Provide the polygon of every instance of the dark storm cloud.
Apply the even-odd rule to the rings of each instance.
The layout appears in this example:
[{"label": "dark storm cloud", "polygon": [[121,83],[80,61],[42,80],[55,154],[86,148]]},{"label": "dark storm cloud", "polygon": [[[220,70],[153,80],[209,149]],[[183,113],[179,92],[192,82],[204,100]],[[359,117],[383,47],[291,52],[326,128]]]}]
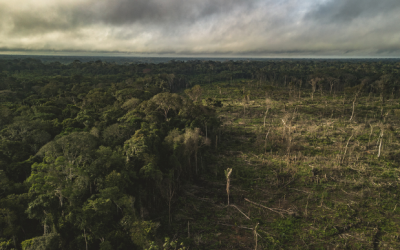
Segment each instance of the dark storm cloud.
[{"label": "dark storm cloud", "polygon": [[116,25],[121,24],[127,24],[136,22],[161,23],[181,23],[194,22],[197,20],[217,14],[220,14],[228,12],[235,8],[243,8],[243,10],[250,8],[255,1],[243,0],[204,0],[200,1],[196,0],[138,0],[134,1],[130,0],[118,0],[116,1],[100,1],[94,4],[92,8],[92,17],[100,21]]},{"label": "dark storm cloud", "polygon": [[340,50],[343,54],[358,55],[356,54],[373,55],[399,56],[400,46],[400,0],[395,0],[329,0],[316,5],[308,11],[304,17],[304,25],[309,29],[305,29],[303,35],[299,36],[299,41],[305,41],[310,38],[314,43],[323,46],[322,51],[330,49],[335,50]]},{"label": "dark storm cloud", "polygon": [[243,11],[249,11],[256,1],[250,0],[204,0],[200,1],[196,0],[100,0],[98,1],[88,1],[68,6],[58,6],[52,7],[46,13],[27,10],[16,12],[8,15],[13,25],[12,33],[23,34],[52,32],[55,31],[69,31],[86,26],[101,24],[115,26],[135,24],[146,25],[154,25],[167,26],[172,25],[177,26],[188,25],[204,18],[210,17],[214,15],[221,15],[239,8]]},{"label": "dark storm cloud", "polygon": [[48,0],[19,0],[19,4],[0,0],[0,51],[60,51],[71,52],[90,51],[95,53],[112,52],[167,55],[205,55],[304,56],[324,55],[329,56],[339,55],[352,56],[400,56],[400,0],[239,0],[64,0],[60,1]]},{"label": "dark storm cloud", "polygon": [[49,16],[40,15],[40,16],[35,13],[24,13],[12,17],[12,25],[13,27],[10,33],[24,35],[35,34],[39,34],[56,31],[68,31],[76,28],[83,25],[83,23],[76,19],[60,14],[53,17]]},{"label": "dark storm cloud", "polygon": [[315,21],[322,21],[325,23],[348,23],[356,19],[365,18],[373,18],[377,16],[399,15],[400,7],[400,0],[331,0],[324,3],[319,4],[311,11],[307,14],[306,18]]}]

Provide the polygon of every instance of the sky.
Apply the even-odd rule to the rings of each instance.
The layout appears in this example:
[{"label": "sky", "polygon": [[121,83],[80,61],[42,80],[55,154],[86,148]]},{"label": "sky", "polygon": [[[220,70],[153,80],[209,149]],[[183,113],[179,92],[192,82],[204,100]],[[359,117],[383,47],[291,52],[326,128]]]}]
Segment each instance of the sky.
[{"label": "sky", "polygon": [[20,0],[16,1],[0,0],[0,54],[52,54],[75,55],[101,55],[202,57],[332,57],[400,57],[400,0],[61,0]]}]

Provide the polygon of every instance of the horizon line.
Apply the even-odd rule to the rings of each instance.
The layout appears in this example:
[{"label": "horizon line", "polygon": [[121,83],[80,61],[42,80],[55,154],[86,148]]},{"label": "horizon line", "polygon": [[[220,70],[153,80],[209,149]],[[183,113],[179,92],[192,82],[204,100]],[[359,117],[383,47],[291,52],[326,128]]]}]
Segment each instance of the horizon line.
[{"label": "horizon line", "polygon": [[143,55],[130,55],[122,54],[118,53],[111,55],[111,53],[98,53],[94,54],[88,53],[80,54],[60,52],[60,54],[51,53],[44,53],[38,54],[34,53],[30,54],[22,53],[4,53],[0,52],[0,56],[17,56],[28,57],[33,56],[56,57],[110,57],[133,58],[205,58],[228,59],[400,59],[400,56],[392,56],[394,57],[384,56],[381,57],[377,56],[351,56],[349,57],[341,56],[283,56],[279,57],[275,56],[247,56],[239,55],[235,56],[217,55],[159,55],[155,54]]}]

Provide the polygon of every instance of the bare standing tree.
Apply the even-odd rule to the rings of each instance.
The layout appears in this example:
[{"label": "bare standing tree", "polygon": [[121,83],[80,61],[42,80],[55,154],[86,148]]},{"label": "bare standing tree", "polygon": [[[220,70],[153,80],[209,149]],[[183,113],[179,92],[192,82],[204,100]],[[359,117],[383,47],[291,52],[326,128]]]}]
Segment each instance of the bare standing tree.
[{"label": "bare standing tree", "polygon": [[382,146],[383,137],[384,133],[384,129],[382,123],[380,127],[381,130],[380,135],[378,140],[379,142],[378,153],[377,157],[380,158]]},{"label": "bare standing tree", "polygon": [[328,81],[330,85],[330,95],[332,95],[333,87],[333,86],[339,82],[339,79],[333,77],[330,77],[329,76]]},{"label": "bare standing tree", "polygon": [[258,236],[257,238],[258,235],[257,230],[259,223],[257,223],[253,230],[253,231],[255,238],[255,250],[257,250],[258,246],[258,243],[257,245],[258,241]]},{"label": "bare standing tree", "polygon": [[270,132],[270,129],[269,129],[265,137],[265,141],[264,150],[265,148],[264,152],[266,155],[267,142],[268,136]]},{"label": "bare standing tree", "polygon": [[311,97],[313,101],[313,97],[317,87],[318,83],[324,79],[317,77],[314,78],[309,81],[311,82],[309,82],[312,87],[312,90]]},{"label": "bare standing tree", "polygon": [[227,181],[226,189],[228,198],[228,207],[230,204],[229,198],[230,190],[230,176],[232,172],[232,168],[228,168],[225,170],[225,174]]},{"label": "bare standing tree", "polygon": [[347,141],[347,144],[346,144],[342,159],[341,158],[341,163],[343,163],[346,156],[347,150],[348,150],[348,146],[350,141],[353,137],[354,136],[354,132],[353,132]]},{"label": "bare standing tree", "polygon": [[297,81],[297,83],[299,86],[299,100],[301,97],[301,87],[303,82],[301,79]]},{"label": "bare standing tree", "polygon": [[352,120],[354,116],[355,108],[355,104],[358,96],[359,96],[363,89],[365,84],[364,80],[359,86],[357,86],[356,92],[354,96],[352,107],[352,114],[349,121],[353,121]]},{"label": "bare standing tree", "polygon": [[266,103],[266,107],[267,109],[264,116],[264,128],[266,124],[266,119],[268,112],[272,105],[272,101],[268,98],[266,98],[265,103]]}]

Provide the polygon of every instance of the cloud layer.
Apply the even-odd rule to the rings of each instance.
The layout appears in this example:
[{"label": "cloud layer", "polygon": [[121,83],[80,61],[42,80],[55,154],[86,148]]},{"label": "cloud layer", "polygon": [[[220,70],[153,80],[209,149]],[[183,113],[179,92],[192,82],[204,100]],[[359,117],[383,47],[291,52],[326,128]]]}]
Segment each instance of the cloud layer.
[{"label": "cloud layer", "polygon": [[21,0],[16,4],[10,1],[0,0],[0,51],[6,52],[17,51],[33,52],[40,51],[95,52],[93,53],[116,52],[140,54],[186,55],[245,56],[370,56],[395,57],[400,55],[400,4],[398,0],[265,0],[83,0]]}]

